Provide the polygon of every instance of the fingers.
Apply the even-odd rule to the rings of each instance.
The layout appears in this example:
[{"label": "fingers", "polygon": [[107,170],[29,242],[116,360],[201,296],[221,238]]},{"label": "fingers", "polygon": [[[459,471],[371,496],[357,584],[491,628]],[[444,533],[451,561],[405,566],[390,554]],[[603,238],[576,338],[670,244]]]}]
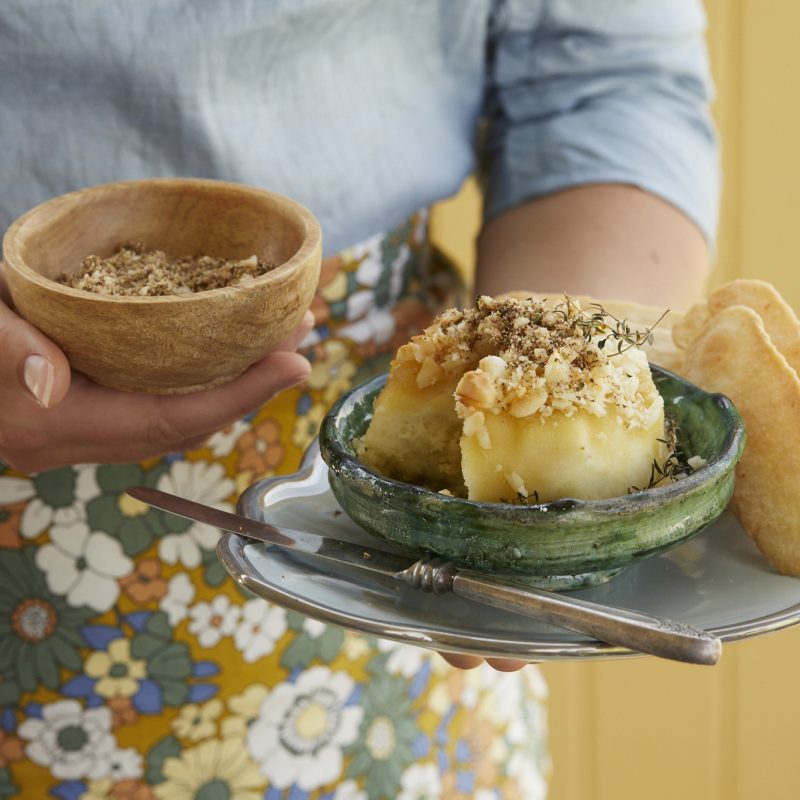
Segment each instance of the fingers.
[{"label": "fingers", "polygon": [[459,669],[468,670],[473,669],[479,666],[483,663],[484,659],[479,657],[460,654],[447,653],[441,652],[440,654],[445,661],[452,666]]},{"label": "fingers", "polygon": [[503,672],[514,672],[519,670],[526,666],[529,662],[511,659],[500,659],[488,658],[486,662],[496,670]]},{"label": "fingers", "polygon": [[22,397],[44,408],[49,408],[59,403],[67,393],[71,376],[69,364],[63,352],[43,334],[8,308],[5,304],[0,303],[0,384],[4,389],[4,405],[13,404]]},{"label": "fingers", "polygon": [[[483,663],[484,659],[479,657],[462,654],[447,653],[441,652],[440,654],[450,665],[459,669],[469,670],[478,667]],[[491,667],[498,671],[505,672],[514,672],[519,670],[526,666],[529,662],[511,659],[491,658],[487,658],[486,661]]]},{"label": "fingers", "polygon": [[[4,414],[0,421],[0,457],[22,471],[36,472],[67,464],[86,463],[125,463],[200,447],[212,433],[258,409],[278,393],[306,379],[311,367],[304,357],[292,351],[314,323],[309,316],[280,346],[235,380],[213,389],[182,395],[161,396],[122,392],[98,385],[78,373],[73,373],[70,391],[56,408],[45,408],[45,401],[36,406],[34,392],[53,405],[69,384],[69,368],[64,356],[52,343],[4,306],[0,308],[0,392]],[[22,359],[21,375],[17,375],[17,364]]]},{"label": "fingers", "polygon": [[310,373],[310,363],[302,356],[294,352],[274,351],[251,367],[237,380],[198,394],[163,396],[158,398],[159,409],[166,431],[175,431],[179,440],[205,432],[216,431],[258,408],[280,392],[304,381]]},{"label": "fingers", "polygon": [[[189,394],[169,395],[150,395],[115,391],[76,377],[76,390],[65,401],[63,409],[71,425],[75,440],[90,442],[98,447],[135,445],[160,447],[162,453],[175,450],[187,441],[218,430],[255,410],[283,390],[303,381],[311,369],[306,359],[293,352],[273,352],[251,367],[240,378],[215,388]],[[93,408],[90,418],[85,411],[87,407]]]}]

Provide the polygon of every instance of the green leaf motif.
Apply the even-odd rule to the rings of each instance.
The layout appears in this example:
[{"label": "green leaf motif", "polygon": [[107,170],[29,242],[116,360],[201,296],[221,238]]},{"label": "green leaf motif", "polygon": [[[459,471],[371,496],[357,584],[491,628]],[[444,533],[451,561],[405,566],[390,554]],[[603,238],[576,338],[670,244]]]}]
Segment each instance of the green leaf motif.
[{"label": "green leaf motif", "polygon": [[188,644],[181,642],[172,641],[170,637],[171,631],[165,615],[161,611],[149,619],[143,632],[135,636],[131,645],[131,652],[134,658],[143,659],[146,663],[148,676],[156,682],[161,690],[164,703],[169,706],[180,706],[186,702],[189,694],[189,685],[187,681],[192,673],[192,664]]},{"label": "green leaf motif", "polygon": [[160,512],[161,520],[165,533],[183,533],[190,529],[193,524],[193,521],[176,515]]},{"label": "green leaf motif", "polygon": [[10,771],[6,768],[0,768],[0,798],[8,798],[13,797],[18,794],[19,789],[13,782]]},{"label": "green leaf motif", "polygon": [[189,693],[189,686],[182,682],[161,680],[159,684],[162,690],[163,701],[166,706],[175,707],[181,707],[187,701]]},{"label": "green leaf motif", "polygon": [[172,630],[165,612],[156,612],[149,618],[145,627],[145,631],[154,636],[161,639],[165,642],[170,642],[172,638]]},{"label": "green leaf motif", "polygon": [[125,554],[131,557],[135,556],[145,551],[151,544],[153,540],[153,533],[148,527],[144,521],[137,518],[125,522],[117,536],[121,543]]},{"label": "green leaf motif", "polygon": [[179,757],[181,752],[181,746],[178,740],[175,736],[170,735],[159,741],[149,752],[146,759],[146,778],[148,783],[153,784],[163,783],[165,779],[163,772],[164,763],[168,757]]},{"label": "green leaf motif", "polygon": [[148,619],[143,632],[135,636],[131,645],[131,652],[134,658],[143,659],[149,663],[157,654],[172,644],[171,631],[167,617],[163,612],[156,612]]},{"label": "green leaf motif", "polygon": [[213,587],[217,587],[224,583],[228,575],[224,568],[218,560],[215,557],[214,560],[208,563],[204,570],[203,577],[206,584]]},{"label": "green leaf motif", "polygon": [[150,522],[151,512],[141,516],[127,517],[122,514],[119,507],[119,495],[106,494],[92,499],[86,506],[88,523],[92,530],[109,532],[121,541],[125,555],[132,556],[137,555],[145,550],[151,545],[154,535]]},{"label": "green leaf motif", "polygon": [[298,631],[302,629],[306,616],[292,609],[288,609],[286,613],[287,624],[290,629]]},{"label": "green leaf motif", "polygon": [[104,492],[113,493],[120,493],[132,486],[142,484],[144,474],[142,469],[136,465],[102,465],[97,468],[96,478],[99,486]]},{"label": "green leaf motif", "polygon": [[38,497],[47,505],[53,508],[69,507],[75,500],[75,488],[77,480],[77,472],[71,467],[65,467],[48,471],[35,476],[33,481]]},{"label": "green leaf motif", "polygon": [[50,649],[39,647],[35,651],[36,670],[41,681],[48,689],[55,690],[59,682],[59,673],[58,666],[53,654]]},{"label": "green leaf motif", "polygon": [[14,705],[18,702],[21,695],[21,691],[17,682],[11,679],[3,673],[0,677],[0,708],[7,706]]},{"label": "green leaf motif", "polygon": [[291,670],[299,666],[303,666],[309,663],[313,658],[315,648],[310,638],[306,635],[300,635],[284,650],[280,662],[281,666]]},{"label": "green leaf motif", "polygon": [[329,626],[325,633],[318,639],[319,657],[321,661],[328,663],[334,659],[338,653],[344,640],[344,632],[339,628]]}]

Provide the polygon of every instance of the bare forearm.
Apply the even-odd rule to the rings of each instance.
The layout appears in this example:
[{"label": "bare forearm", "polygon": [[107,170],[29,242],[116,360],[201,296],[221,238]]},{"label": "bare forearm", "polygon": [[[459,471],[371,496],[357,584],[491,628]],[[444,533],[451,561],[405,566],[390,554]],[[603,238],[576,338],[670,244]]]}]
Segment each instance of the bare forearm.
[{"label": "bare forearm", "polygon": [[587,185],[538,199],[500,215],[487,224],[479,238],[476,293],[494,295],[505,291],[522,289],[534,291],[592,295],[598,297],[632,300],[679,310],[684,309],[703,295],[709,271],[709,259],[706,241],[699,229],[677,208],[631,185]]}]

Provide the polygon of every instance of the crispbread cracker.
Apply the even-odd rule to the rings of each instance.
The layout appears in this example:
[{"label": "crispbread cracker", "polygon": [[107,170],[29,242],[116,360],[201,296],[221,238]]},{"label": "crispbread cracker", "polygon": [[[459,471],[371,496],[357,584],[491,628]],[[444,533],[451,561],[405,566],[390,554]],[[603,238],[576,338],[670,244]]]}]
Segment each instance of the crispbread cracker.
[{"label": "crispbread cracker", "polygon": [[713,316],[728,306],[743,305],[752,309],[759,315],[772,342],[793,369],[800,375],[800,323],[791,307],[771,284],[764,281],[752,279],[739,279],[720,287],[708,297],[708,311]]},{"label": "crispbread cracker", "polygon": [[687,349],[684,376],[706,390],[723,393],[730,398],[744,419],[747,431],[747,444],[742,458],[736,469],[736,482],[732,507],[745,529],[768,559],[781,572],[800,576],[800,404],[800,381],[797,374],[771,340],[759,314],[751,308],[741,305],[732,305],[721,309],[711,316],[699,336]]},{"label": "crispbread cracker", "polygon": [[692,305],[686,313],[673,324],[672,331],[673,344],[680,350],[686,350],[700,333],[708,321],[711,315],[707,301],[703,300]]},{"label": "crispbread cracker", "polygon": [[[669,370],[679,372],[683,362],[683,354],[673,341],[672,328],[684,316],[679,312],[670,312],[659,322],[666,309],[640,304],[634,302],[610,299],[600,299],[586,295],[570,295],[571,299],[577,301],[582,309],[587,310],[592,303],[598,304],[618,319],[627,321],[633,329],[644,330],[658,324],[653,330],[653,343],[644,345],[643,349],[647,355],[650,362]],[[564,294],[539,293],[523,291],[509,292],[501,296],[522,297],[533,297],[553,303],[563,301]]]}]

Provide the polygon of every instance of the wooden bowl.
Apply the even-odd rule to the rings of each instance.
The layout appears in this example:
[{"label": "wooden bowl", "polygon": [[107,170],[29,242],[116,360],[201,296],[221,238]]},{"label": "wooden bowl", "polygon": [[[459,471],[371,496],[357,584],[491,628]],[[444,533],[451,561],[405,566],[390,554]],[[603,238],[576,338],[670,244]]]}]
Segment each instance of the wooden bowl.
[{"label": "wooden bowl", "polygon": [[[103,385],[122,390],[162,393],[188,392],[221,384],[239,376],[299,324],[313,297],[318,281],[321,259],[321,230],[311,212],[286,197],[243,185],[209,180],[183,179],[154,179],[101,185],[60,196],[30,210],[11,225],[3,240],[6,279],[17,311],[62,348],[73,367]],[[236,259],[254,255],[278,266],[244,286],[228,287],[185,295],[150,297],[103,295],[70,288],[55,281],[61,273],[75,273],[86,255],[110,256],[122,245],[135,240],[173,256],[201,254]]]}]

